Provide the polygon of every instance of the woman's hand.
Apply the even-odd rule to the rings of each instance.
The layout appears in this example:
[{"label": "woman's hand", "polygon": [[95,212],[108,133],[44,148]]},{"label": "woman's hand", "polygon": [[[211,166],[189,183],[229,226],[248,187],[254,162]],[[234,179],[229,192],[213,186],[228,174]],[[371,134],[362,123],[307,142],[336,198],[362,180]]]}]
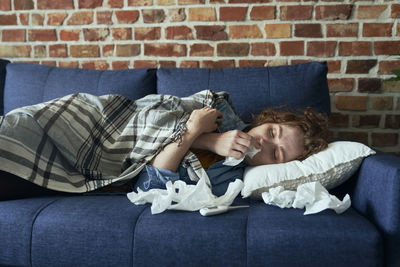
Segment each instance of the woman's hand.
[{"label": "woman's hand", "polygon": [[238,159],[242,157],[250,148],[254,147],[259,148],[260,146],[253,137],[246,133],[239,130],[232,130],[227,132],[221,133],[207,133],[203,134],[196,139],[192,146],[194,148],[206,149],[224,157],[230,156]]},{"label": "woman's hand", "polygon": [[191,133],[195,133],[199,135],[203,133],[207,133],[215,131],[218,127],[217,120],[222,118],[222,114],[219,110],[213,109],[209,107],[205,107],[201,109],[197,109],[192,112],[186,124],[187,128]]}]

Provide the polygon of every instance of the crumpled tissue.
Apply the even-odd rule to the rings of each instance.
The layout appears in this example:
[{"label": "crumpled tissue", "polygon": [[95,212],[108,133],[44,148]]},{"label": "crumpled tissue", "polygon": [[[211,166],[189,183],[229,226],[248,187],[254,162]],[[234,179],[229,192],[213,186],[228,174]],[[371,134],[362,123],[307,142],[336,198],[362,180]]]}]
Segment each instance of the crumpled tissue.
[{"label": "crumpled tissue", "polygon": [[313,214],[320,212],[326,209],[333,209],[338,214],[342,213],[348,209],[351,205],[351,201],[349,196],[347,193],[341,202],[336,196],[330,195],[326,189],[318,182],[310,182],[298,186],[297,191],[284,190],[283,186],[279,186],[269,189],[269,192],[262,193],[262,197],[265,203],[268,204],[277,206],[281,208],[290,208],[290,207],[302,209],[305,207],[304,215]]},{"label": "crumpled tissue", "polygon": [[257,153],[261,151],[261,149],[258,149],[254,147],[253,147],[249,149],[245,155],[238,159],[237,159],[233,157],[226,157],[223,163],[223,165],[230,166],[235,166],[242,162],[247,154],[250,158],[253,158]]},{"label": "crumpled tissue", "polygon": [[137,193],[133,192],[127,194],[128,199],[133,203],[137,205],[148,203],[152,203],[151,210],[152,214],[158,214],[168,209],[177,210],[195,211],[203,208],[217,206],[230,206],[243,187],[243,183],[239,178],[229,184],[228,188],[225,194],[219,197],[213,195],[211,190],[208,176],[205,173],[195,185],[189,185],[184,182],[179,180],[174,182],[168,181],[166,184],[166,189],[152,189],[146,192],[139,189]]}]

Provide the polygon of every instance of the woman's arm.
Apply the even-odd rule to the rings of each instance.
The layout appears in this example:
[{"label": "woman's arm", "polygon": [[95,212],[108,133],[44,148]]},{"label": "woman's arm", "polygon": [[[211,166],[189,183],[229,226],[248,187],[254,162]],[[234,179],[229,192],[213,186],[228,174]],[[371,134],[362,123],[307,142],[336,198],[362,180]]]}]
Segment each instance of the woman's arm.
[{"label": "woman's arm", "polygon": [[182,160],[184,156],[192,145],[195,140],[203,133],[211,132],[216,130],[218,125],[217,126],[216,120],[222,116],[222,113],[215,109],[207,107],[201,109],[195,110],[191,113],[190,117],[186,125],[187,130],[182,137],[182,142],[178,144],[178,141],[170,143],[152,160],[150,164],[154,167],[160,169],[166,169],[174,172],[178,169],[179,165]]},{"label": "woman's arm", "polygon": [[196,138],[192,145],[192,148],[202,149],[211,151],[217,154],[225,157],[230,156],[236,158],[240,158],[253,146],[259,149],[259,145],[251,136],[244,132],[239,130],[233,130],[228,132],[220,133],[205,133],[201,134],[198,138]]}]

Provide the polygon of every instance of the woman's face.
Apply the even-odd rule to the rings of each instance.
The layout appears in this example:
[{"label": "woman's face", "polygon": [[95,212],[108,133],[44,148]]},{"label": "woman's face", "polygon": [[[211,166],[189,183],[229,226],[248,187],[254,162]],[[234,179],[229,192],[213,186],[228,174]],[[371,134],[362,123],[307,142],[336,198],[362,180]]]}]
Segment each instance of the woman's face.
[{"label": "woman's face", "polygon": [[293,126],[275,123],[266,123],[252,129],[248,132],[255,140],[260,145],[261,151],[252,158],[246,156],[245,162],[249,165],[255,166],[256,165],[260,165],[282,163],[294,160],[300,156],[304,151],[305,148],[304,143],[304,134],[300,128]]}]

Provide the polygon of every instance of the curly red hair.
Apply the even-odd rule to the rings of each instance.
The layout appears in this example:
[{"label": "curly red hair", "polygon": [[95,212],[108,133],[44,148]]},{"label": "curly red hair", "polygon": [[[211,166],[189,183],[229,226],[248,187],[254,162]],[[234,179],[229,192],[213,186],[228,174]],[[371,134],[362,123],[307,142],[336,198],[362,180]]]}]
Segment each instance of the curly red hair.
[{"label": "curly red hair", "polygon": [[253,128],[266,123],[278,123],[300,128],[304,134],[304,141],[305,149],[302,155],[299,156],[298,160],[303,160],[313,154],[321,151],[327,147],[330,134],[328,128],[328,118],[326,115],[319,113],[313,108],[309,107],[304,110],[302,114],[292,112],[275,110],[271,108],[264,109],[262,112],[255,116],[249,126],[244,130],[248,131]]}]

